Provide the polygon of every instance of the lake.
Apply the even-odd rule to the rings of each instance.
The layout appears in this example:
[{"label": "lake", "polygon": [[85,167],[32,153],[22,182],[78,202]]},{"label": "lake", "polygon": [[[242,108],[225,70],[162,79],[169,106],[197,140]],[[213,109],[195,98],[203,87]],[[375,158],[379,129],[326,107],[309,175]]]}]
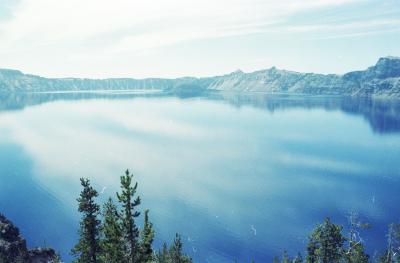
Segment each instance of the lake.
[{"label": "lake", "polygon": [[308,233],[328,215],[335,222],[347,226],[347,213],[357,212],[363,220],[372,224],[372,228],[361,233],[370,254],[384,246],[387,224],[400,221],[400,102],[394,101],[331,97],[272,95],[258,93],[251,94],[213,93],[198,97],[181,97],[162,94],[140,94],[125,92],[96,93],[0,94],[0,210],[20,228],[30,246],[53,246],[68,263],[71,259],[68,253],[76,242],[79,217],[76,199],[81,191],[79,177],[88,177],[100,193],[99,201],[114,196],[119,187],[119,178],[128,167],[132,171],[139,186],[138,191],[142,199],[141,211],[148,208],[156,231],[155,245],[158,249],[163,241],[171,242],[177,231],[182,235],[186,252],[198,262],[250,262],[251,258],[258,262],[270,262],[285,249],[294,255],[305,250]]}]

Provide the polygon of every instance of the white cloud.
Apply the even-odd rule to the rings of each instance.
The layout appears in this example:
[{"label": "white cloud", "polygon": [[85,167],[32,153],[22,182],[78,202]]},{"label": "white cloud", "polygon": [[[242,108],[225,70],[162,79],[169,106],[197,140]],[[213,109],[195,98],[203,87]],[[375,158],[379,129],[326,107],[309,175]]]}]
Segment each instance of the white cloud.
[{"label": "white cloud", "polygon": [[[14,67],[34,73],[47,71],[50,76],[59,71],[76,67],[74,73],[96,72],[100,64],[107,64],[111,68],[139,67],[133,62],[142,59],[137,55],[194,40],[203,40],[262,33],[278,34],[292,32],[300,32],[325,29],[326,25],[289,26],[286,22],[291,16],[307,11],[340,6],[361,1],[357,0],[305,0],[301,1],[287,0],[278,1],[268,0],[236,0],[226,1],[204,0],[155,0],[151,1],[127,0],[21,0],[12,11],[11,19],[0,21],[0,59],[3,67]],[[153,56],[153,64],[158,62],[156,56]]]},{"label": "white cloud", "polygon": [[320,24],[295,26],[285,27],[284,29],[290,32],[300,33],[314,31],[324,31],[328,30],[332,31],[334,30],[343,32],[343,30],[366,29],[374,28],[378,28],[382,26],[392,26],[398,29],[400,25],[400,19],[376,19],[366,22],[367,21],[362,21],[343,23]]},{"label": "white cloud", "polygon": [[348,0],[336,1],[287,1],[275,1],[245,0],[223,1],[201,0],[174,0],[168,1],[158,0],[154,1],[120,0],[111,1],[107,0],[67,0],[63,1],[43,0],[22,0],[20,4],[15,8],[12,19],[0,25],[1,33],[0,37],[3,52],[14,48],[27,49],[38,47],[75,45],[82,46],[86,49],[91,49],[90,45],[86,46],[88,42],[97,37],[104,38],[112,38],[112,40],[104,39],[104,43],[113,46],[112,50],[138,49],[155,47],[197,38],[203,38],[250,33],[290,14],[308,9],[343,4],[352,1]]}]

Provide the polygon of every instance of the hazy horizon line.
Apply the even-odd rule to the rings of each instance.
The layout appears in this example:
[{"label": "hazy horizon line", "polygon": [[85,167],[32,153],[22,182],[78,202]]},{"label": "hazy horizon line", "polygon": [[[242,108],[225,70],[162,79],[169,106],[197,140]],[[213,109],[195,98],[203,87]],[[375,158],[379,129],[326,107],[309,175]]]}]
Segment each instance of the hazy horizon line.
[{"label": "hazy horizon line", "polygon": [[[250,71],[244,71],[240,69],[226,73],[224,73],[213,75],[201,76],[189,75],[185,75],[174,77],[168,77],[156,76],[140,78],[133,77],[111,77],[113,76],[103,78],[89,77],[76,77],[70,76],[64,77],[66,76],[60,77],[51,77],[39,74],[28,73],[22,70],[13,68],[6,68],[0,67],[0,70],[4,70],[17,71],[25,75],[40,77],[48,79],[89,79],[96,80],[119,79],[133,79],[137,80],[154,79],[170,79],[170,80],[186,78],[198,78],[196,79],[215,77],[226,76],[237,72],[241,72],[244,74],[249,74],[253,73],[267,70],[276,69],[282,71],[297,73],[309,74],[309,73],[313,74],[326,75],[336,75],[340,76],[350,72],[359,71],[363,71],[374,65],[371,65],[366,68],[362,69],[356,69],[342,73],[325,73],[309,72],[293,70],[289,69],[279,68],[275,66],[265,68],[261,68],[256,70]],[[383,58],[391,58],[400,59],[400,56],[389,55],[385,56],[381,56],[375,61],[377,62]]]}]

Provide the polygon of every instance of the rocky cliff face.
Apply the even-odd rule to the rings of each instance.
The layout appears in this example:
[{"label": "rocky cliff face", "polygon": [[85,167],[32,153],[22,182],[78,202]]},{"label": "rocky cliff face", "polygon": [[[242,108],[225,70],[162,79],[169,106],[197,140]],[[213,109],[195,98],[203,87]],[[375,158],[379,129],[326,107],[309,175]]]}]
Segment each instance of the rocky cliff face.
[{"label": "rocky cliff face", "polygon": [[302,73],[278,69],[274,67],[269,69],[248,73],[237,71],[227,75],[204,78],[192,78],[188,77],[175,79],[124,79],[80,79],[70,78],[52,79],[31,75],[27,75],[15,70],[0,70],[0,91],[13,92],[59,91],[90,90],[116,90],[139,89],[168,91],[176,93],[200,93],[206,90],[212,90],[246,92],[299,93],[317,95],[335,95],[356,96],[400,98],[400,58],[394,57],[386,57],[378,60],[377,64],[363,71],[350,72],[343,75],[330,74],[326,75],[310,73]]},{"label": "rocky cliff face", "polygon": [[343,75],[343,79],[351,82],[356,84],[358,88],[357,93],[363,95],[385,96],[392,97],[400,98],[400,58],[394,57],[387,57],[379,59],[375,66],[370,67],[364,71],[357,71],[348,73]]},{"label": "rocky cliff face", "polygon": [[14,226],[12,222],[0,214],[0,262],[3,263],[26,262],[27,263],[54,263],[59,262],[56,254],[54,250],[49,248],[36,248],[29,250],[27,248],[26,241],[21,235],[18,228]]},{"label": "rocky cliff face", "polygon": [[308,73],[301,73],[273,68],[269,69],[250,73],[239,72],[220,77],[210,85],[210,89],[223,90],[251,91],[264,92],[287,93],[328,94],[343,94],[350,84],[337,75],[327,75]]},{"label": "rocky cliff face", "polygon": [[336,95],[359,96],[400,98],[400,58],[392,57],[380,58],[377,63],[373,66],[364,71],[358,71],[352,72],[342,75],[328,74],[328,75],[309,73],[302,73],[277,69],[273,67],[269,69],[250,73],[244,73],[239,71],[225,76],[218,77],[211,83],[210,88],[219,90],[254,91],[258,91],[280,93],[299,93],[317,95]]}]

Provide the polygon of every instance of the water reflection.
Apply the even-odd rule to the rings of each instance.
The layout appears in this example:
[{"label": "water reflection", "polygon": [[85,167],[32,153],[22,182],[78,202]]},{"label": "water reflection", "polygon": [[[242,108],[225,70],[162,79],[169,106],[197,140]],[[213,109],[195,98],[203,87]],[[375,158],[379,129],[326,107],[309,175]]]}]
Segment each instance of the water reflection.
[{"label": "water reflection", "polygon": [[[279,110],[294,108],[321,108],[327,110],[339,110],[349,114],[359,115],[364,117],[368,122],[375,133],[395,133],[400,132],[400,100],[392,99],[374,99],[367,97],[351,97],[298,95],[255,93],[210,92],[204,93],[200,97],[215,100],[222,100],[238,107],[245,106],[252,106],[272,112]],[[93,91],[91,92],[73,92],[39,93],[0,93],[0,111],[9,110],[19,110],[31,105],[35,105],[58,100],[77,100],[100,99],[126,99],[138,97],[162,97],[171,96],[171,94],[158,92],[128,91]],[[190,99],[194,96],[184,96],[174,95],[184,99]]]},{"label": "water reflection", "polygon": [[381,133],[400,132],[400,100],[392,99],[373,99],[369,97],[345,97],[323,96],[278,95],[235,93],[216,93],[211,96],[213,97],[225,100],[239,107],[245,105],[249,105],[267,110],[273,112],[277,110],[281,110],[291,108],[322,108],[326,110],[339,110],[349,114],[360,115],[364,117],[369,123],[374,132]]},{"label": "water reflection", "polygon": [[[227,94],[211,94],[206,98],[195,97],[182,99],[166,96],[127,94],[21,94],[3,98],[0,116],[1,196],[1,210],[16,220],[31,237],[32,244],[41,245],[44,239],[63,252],[64,258],[68,258],[78,219],[75,199],[79,192],[79,177],[88,175],[99,190],[104,189],[103,199],[117,191],[119,177],[125,168],[133,168],[143,200],[142,208],[150,208],[157,234],[157,245],[172,238],[176,231],[181,232],[186,240],[187,250],[198,262],[232,262],[235,258],[242,262],[249,262],[252,257],[258,262],[268,262],[286,247],[292,253],[303,250],[306,235],[313,225],[328,215],[338,222],[346,224],[345,214],[351,210],[356,210],[375,227],[365,235],[368,249],[383,244],[386,224],[399,219],[399,179],[400,141],[397,132],[398,122],[371,130],[361,116],[396,116],[397,104],[381,105],[377,102],[358,102],[352,107],[347,99],[279,96],[242,96]],[[63,226],[55,236],[51,227],[46,228],[39,234],[26,230],[32,225],[46,226],[47,222],[62,222]],[[20,193],[27,198],[14,200],[13,193]],[[25,213],[15,213],[16,207],[22,207]],[[385,137],[372,131],[387,132]],[[370,106],[369,110],[362,110],[360,105]]]},{"label": "water reflection", "polygon": [[74,232],[69,233],[64,230],[71,229],[75,227],[75,220],[70,210],[65,209],[62,203],[59,202],[56,195],[52,195],[48,189],[43,189],[43,185],[36,182],[32,172],[32,161],[19,146],[5,142],[0,138],[0,212],[5,213],[15,224],[19,226],[27,240],[28,244],[34,244],[40,246],[44,246],[54,243],[57,239],[57,248],[59,249],[67,247],[75,241],[76,236]]}]

